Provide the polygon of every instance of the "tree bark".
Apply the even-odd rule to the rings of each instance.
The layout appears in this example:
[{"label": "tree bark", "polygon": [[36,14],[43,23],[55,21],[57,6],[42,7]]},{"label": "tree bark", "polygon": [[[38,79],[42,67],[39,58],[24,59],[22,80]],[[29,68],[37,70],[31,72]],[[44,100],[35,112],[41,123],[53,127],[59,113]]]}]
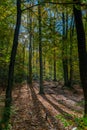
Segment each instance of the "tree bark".
[{"label": "tree bark", "polygon": [[[87,116],[87,59],[86,44],[85,33],[82,20],[82,13],[80,7],[78,10],[74,4],[73,9],[75,20],[77,35],[78,47],[79,61],[80,76],[82,84],[84,95],[85,102],[84,111],[84,115]],[[81,2],[78,0],[78,4],[79,3]],[[74,2],[77,0],[73,0]]]},{"label": "tree bark", "polygon": [[72,16],[70,28],[70,57],[69,61],[70,67],[70,73],[69,82],[69,86],[72,87],[73,75],[73,61],[72,57],[73,53],[73,41],[74,27],[74,19],[72,14]]},{"label": "tree bark", "polygon": [[[38,8],[38,14],[39,28],[39,58],[40,72],[40,88],[39,92],[40,94],[44,94],[43,85],[43,69],[42,56],[42,36],[41,23],[41,8],[39,4]],[[39,3],[39,1],[37,2]]]},{"label": "tree bark", "polygon": [[[54,47],[54,81],[57,81],[57,78],[56,78],[56,51]],[[55,47],[55,46],[54,46]]]},{"label": "tree bark", "polygon": [[62,42],[63,40],[62,47],[62,52],[63,60],[62,58],[63,66],[64,80],[64,86],[68,86],[68,62],[67,55],[66,52],[67,54],[66,50],[67,52],[67,47],[66,43],[63,42],[66,42],[66,37],[67,35],[65,30],[67,30],[67,28],[65,28],[65,17],[64,13],[62,13],[62,17],[63,27],[63,35]]},{"label": "tree bark", "polygon": [[29,37],[29,79],[28,80],[29,84],[32,84],[32,21],[31,12],[29,15],[30,18],[29,19],[30,27],[29,34],[30,32]]},{"label": "tree bark", "polygon": [[17,17],[15,30],[14,34],[13,45],[11,53],[10,62],[9,66],[8,79],[8,84],[6,90],[6,94],[5,105],[5,109],[3,117],[3,119],[6,127],[7,123],[8,124],[10,116],[10,109],[12,101],[12,89],[13,85],[14,73],[14,67],[16,54],[18,45],[18,38],[19,32],[21,21],[21,0],[17,0]]}]

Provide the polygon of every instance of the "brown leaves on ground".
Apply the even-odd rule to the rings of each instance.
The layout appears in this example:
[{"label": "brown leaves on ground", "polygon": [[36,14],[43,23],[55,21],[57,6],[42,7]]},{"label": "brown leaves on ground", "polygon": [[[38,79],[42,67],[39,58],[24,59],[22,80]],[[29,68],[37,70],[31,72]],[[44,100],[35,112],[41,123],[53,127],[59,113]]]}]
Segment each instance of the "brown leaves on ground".
[{"label": "brown leaves on ground", "polygon": [[50,82],[44,81],[44,89],[45,93],[44,95],[40,95],[39,92],[39,86],[38,82],[33,82],[32,86],[25,84],[19,87],[19,86],[14,89],[13,92],[13,111],[15,111],[12,115],[11,119],[12,129],[13,130],[66,130],[71,130],[72,125],[69,127],[64,128],[64,126],[63,124],[56,116],[61,114],[67,120],[74,120],[74,115],[82,116],[83,114],[83,103],[82,105],[83,99],[83,94],[82,89],[78,86],[76,85],[72,91],[66,88],[62,88],[61,84],[60,84],[57,82]]}]

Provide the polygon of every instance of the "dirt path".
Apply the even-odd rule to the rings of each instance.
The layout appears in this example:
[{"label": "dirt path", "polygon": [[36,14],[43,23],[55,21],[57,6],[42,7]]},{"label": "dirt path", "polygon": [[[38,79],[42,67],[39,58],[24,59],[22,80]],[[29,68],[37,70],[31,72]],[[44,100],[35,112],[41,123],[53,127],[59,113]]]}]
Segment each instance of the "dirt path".
[{"label": "dirt path", "polygon": [[[83,97],[81,92],[80,96],[78,94],[80,91],[77,92],[77,94],[72,92],[66,89],[65,90],[61,89],[61,88],[57,83],[56,87],[54,83],[52,83],[44,82],[45,95],[40,95],[38,94],[39,90],[39,86],[38,83],[34,82],[32,86],[25,84],[21,87],[21,86],[16,88],[13,92],[13,111],[14,109],[15,113],[13,113],[11,121],[12,126],[12,130],[65,130],[65,129],[60,120],[56,118],[56,115],[61,114],[68,120],[72,119],[73,121],[73,116],[69,116],[69,114],[72,115],[77,115],[82,116],[83,110],[83,106],[81,105],[77,105],[82,101]],[[69,129],[67,126],[66,130],[71,130],[71,126]]]}]

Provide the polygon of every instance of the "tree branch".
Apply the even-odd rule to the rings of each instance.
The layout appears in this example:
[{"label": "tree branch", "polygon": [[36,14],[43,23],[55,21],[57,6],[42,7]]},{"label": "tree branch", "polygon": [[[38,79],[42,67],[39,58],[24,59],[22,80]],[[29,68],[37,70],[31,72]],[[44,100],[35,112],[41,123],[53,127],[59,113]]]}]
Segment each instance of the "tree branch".
[{"label": "tree branch", "polygon": [[28,10],[34,7],[45,4],[51,4],[64,5],[76,5],[74,4],[82,6],[87,6],[87,4],[85,3],[73,2],[61,2],[63,3],[57,2],[42,2],[37,4],[36,4],[26,8],[22,10],[22,12],[26,10]]}]

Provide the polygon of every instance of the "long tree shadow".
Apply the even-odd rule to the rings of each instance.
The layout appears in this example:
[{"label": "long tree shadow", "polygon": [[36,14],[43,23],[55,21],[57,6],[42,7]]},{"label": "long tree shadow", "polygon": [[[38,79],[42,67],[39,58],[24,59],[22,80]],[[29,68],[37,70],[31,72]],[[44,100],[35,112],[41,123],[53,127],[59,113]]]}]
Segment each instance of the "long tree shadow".
[{"label": "long tree shadow", "polygon": [[[45,95],[42,95],[42,96],[46,102],[47,101],[50,105],[51,103],[51,107],[52,105],[56,110],[64,115],[67,119],[70,118],[69,114],[58,107],[58,105],[54,104],[53,101],[49,100]],[[55,97],[56,103],[57,101],[59,105],[60,104],[64,106],[69,109],[71,108],[70,107],[61,102],[58,102],[58,101]],[[54,94],[52,93],[53,94],[47,93],[46,92],[44,93],[50,95],[50,97],[54,98],[52,95]],[[38,91],[38,88],[36,87],[33,88],[37,91]],[[72,110],[73,110],[75,109],[70,109]],[[71,118],[73,118],[72,115]],[[62,93],[61,95],[63,96]],[[66,117],[66,115],[67,115],[67,116]]]},{"label": "long tree shadow", "polygon": [[60,108],[52,102],[44,95],[41,96],[45,99],[43,100],[45,100],[54,107],[57,111],[61,113],[66,120],[70,120],[70,119],[74,121],[74,120],[73,116],[66,112],[61,108]]},{"label": "long tree shadow", "polygon": [[[83,111],[82,100],[78,101],[78,98],[75,99],[74,96],[71,96],[67,95],[67,93],[63,91],[63,89],[57,86],[54,85],[56,84],[52,84],[52,87],[51,85],[49,89],[49,86],[46,84],[44,84],[44,86],[45,94],[49,94],[50,96],[54,98],[54,100],[61,104],[62,105],[73,111],[78,112],[78,114],[83,114]],[[54,97],[53,97],[53,93],[56,97],[56,95],[64,96],[62,97],[65,98],[69,104],[69,105],[66,103],[60,100],[58,100]],[[38,92],[38,87],[36,87],[35,88]],[[71,89],[68,89],[68,91],[70,91],[72,93]],[[71,102],[75,103],[74,104],[73,106]]]},{"label": "long tree shadow", "polygon": [[71,98],[73,97],[67,95],[68,94],[64,94],[65,97],[77,103],[80,102],[76,99],[78,99],[78,95],[77,98],[75,94],[72,94],[75,96],[72,96],[75,98]]},{"label": "long tree shadow", "polygon": [[[71,98],[71,99],[62,92],[62,90],[58,92],[58,91],[54,89],[52,90],[56,93],[52,93],[51,89],[53,88],[49,89],[48,87],[48,93],[47,90],[46,92],[47,88],[46,86],[45,94],[49,94],[52,98],[54,98],[55,101],[64,106],[73,111],[79,112],[81,115],[83,112],[82,108],[78,108],[78,106],[75,110],[75,107],[71,106],[70,107],[70,102],[69,105],[64,103],[63,100],[58,100],[52,95],[55,94],[53,95],[58,95],[58,94],[62,96],[64,97],[62,98],[66,98],[67,102],[69,101],[67,100],[71,100],[71,103],[73,100],[74,104],[75,102],[77,106],[78,101],[74,100]],[[38,92],[38,88],[36,87],[35,88]],[[64,94],[65,95],[63,95],[63,94]]]},{"label": "long tree shadow", "polygon": [[[48,84],[45,84],[43,85],[44,87],[45,94],[50,94],[51,95],[51,94],[55,94],[55,95],[63,95],[65,98],[69,99],[75,102],[77,102],[78,103],[78,100],[77,100],[78,98],[77,98],[76,99],[74,98],[77,95],[73,93],[73,95],[75,95],[75,96],[73,96],[73,98],[71,96],[68,96],[66,92],[65,93],[63,88],[58,87],[58,85],[57,86],[55,86],[55,83],[54,84],[53,83],[51,87],[49,87],[50,84],[49,83]],[[74,89],[69,89],[67,88],[65,90],[67,89],[69,91],[71,92],[74,91]],[[35,87],[38,90],[38,87]],[[38,83],[37,84],[39,86]],[[78,95],[77,96],[78,96]]]},{"label": "long tree shadow", "polygon": [[[66,98],[68,98],[73,101],[78,103],[79,100],[78,100],[78,98],[77,98],[79,95],[78,92],[74,88],[68,88],[68,87],[63,88],[63,87],[60,87],[59,83],[58,82],[55,84],[55,82],[51,84],[48,82],[48,84],[47,83],[46,84],[44,84],[44,88],[47,90],[45,91],[47,94],[54,94],[55,93],[55,95],[61,94],[60,95],[64,95]],[[72,93],[72,96],[70,96],[67,94],[67,92],[65,92],[67,90],[68,92]],[[83,96],[82,99],[83,99]],[[48,90],[49,90],[49,91]],[[48,92],[47,91],[48,91]],[[73,97],[72,97],[73,96]]]},{"label": "long tree shadow", "polygon": [[[50,113],[50,111],[48,110],[43,105],[38,99],[34,89],[32,86],[29,86],[30,90],[31,90],[32,100],[33,101],[33,104],[35,109],[35,112],[37,112],[37,118],[39,120],[41,119],[40,125],[42,126],[42,124],[45,126],[47,122],[48,122],[49,125],[50,125],[50,130],[52,126],[54,129],[56,129],[56,130],[60,130],[60,128],[59,129],[58,123],[55,118],[53,117],[53,115]],[[44,111],[45,114],[45,117],[43,118],[43,115],[42,116],[41,109]],[[49,118],[50,119],[51,124],[48,122],[47,118]],[[51,124],[53,124],[51,125]],[[49,129],[49,128],[47,130]],[[47,116],[47,117],[46,117]]]},{"label": "long tree shadow", "polygon": [[[73,105],[69,104],[71,103],[66,104],[62,99],[60,100],[56,99],[56,96],[55,98],[52,94],[51,96],[54,100],[60,104],[61,104],[69,109],[73,111],[75,111],[81,114],[83,113],[82,110],[83,112],[82,107],[78,108],[77,105],[75,108],[75,104]],[[68,103],[68,98],[67,101]],[[73,101],[72,99],[71,101]],[[76,102],[75,101],[75,103],[76,103]]]},{"label": "long tree shadow", "polygon": [[[50,90],[49,87],[47,88],[47,85],[44,85],[45,89],[50,91],[49,92],[46,92],[47,94],[54,94],[55,93],[55,95],[58,95],[58,94],[62,95],[68,99],[72,100],[73,101],[78,103],[78,100],[77,100],[78,98],[76,98],[76,94],[74,94],[74,92],[73,92],[73,95],[75,95],[75,96],[73,96],[73,98],[70,96],[69,95],[68,96],[66,92],[65,93],[63,88],[60,88],[57,86],[55,87],[55,84],[53,85],[53,87],[51,87]],[[74,89],[68,89],[68,88],[65,88],[68,89],[68,91],[72,92],[72,91],[76,91]],[[76,98],[76,99],[75,99]]]}]

